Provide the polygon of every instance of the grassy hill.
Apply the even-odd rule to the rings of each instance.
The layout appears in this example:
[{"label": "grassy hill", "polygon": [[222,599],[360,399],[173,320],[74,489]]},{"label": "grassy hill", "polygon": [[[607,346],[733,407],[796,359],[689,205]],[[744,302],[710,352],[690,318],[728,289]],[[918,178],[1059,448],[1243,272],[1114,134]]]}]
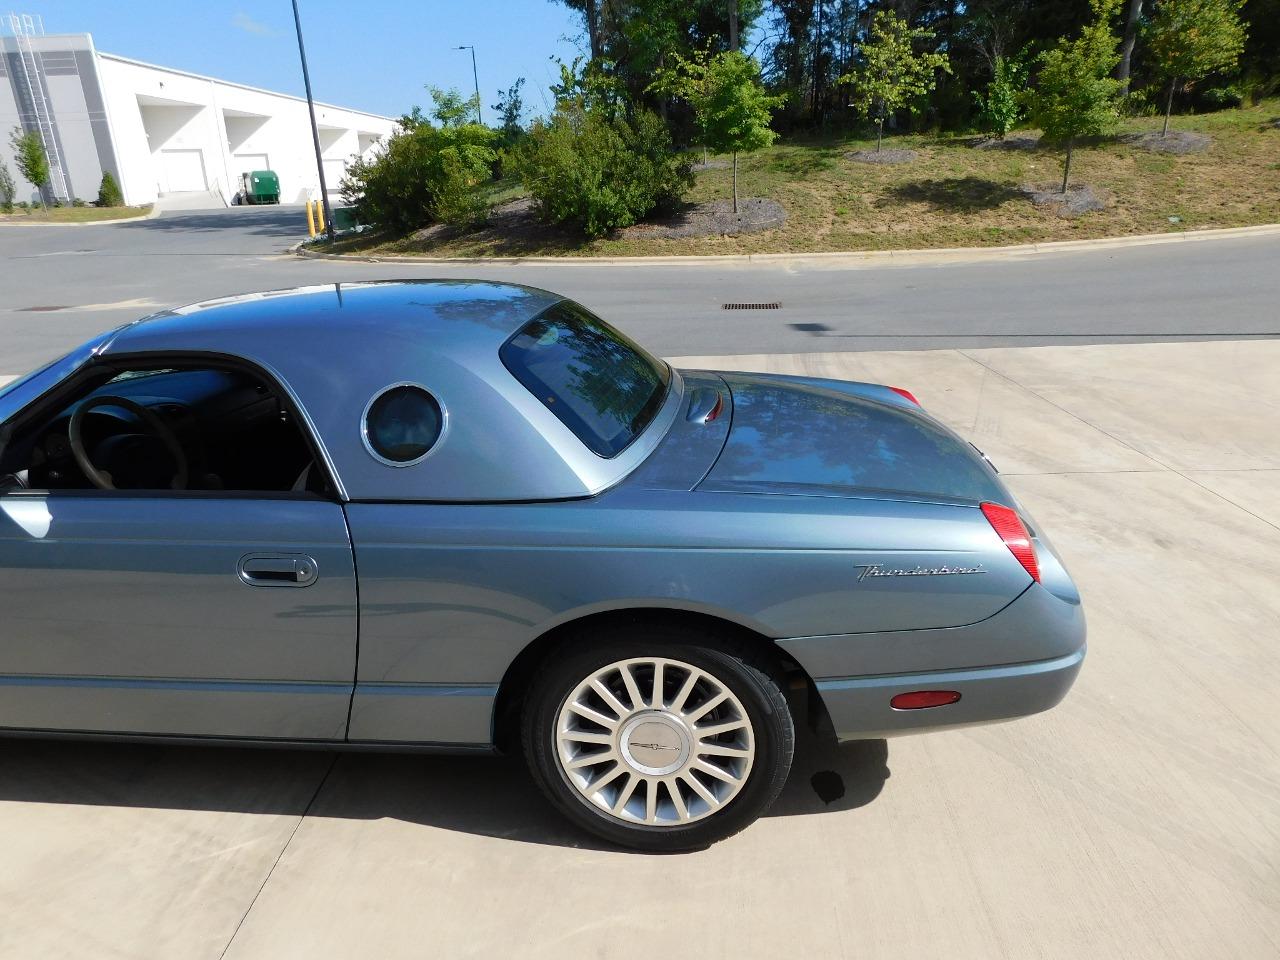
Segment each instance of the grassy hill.
[{"label": "grassy hill", "polygon": [[[782,202],[788,213],[786,225],[773,231],[738,236],[670,239],[624,237],[582,241],[546,228],[510,229],[510,224],[496,220],[489,228],[465,234],[438,229],[405,239],[366,237],[339,243],[340,250],[437,256],[488,256],[550,254],[618,256],[844,251],[995,245],[1236,226],[1280,222],[1280,99],[1254,107],[1175,119],[1172,131],[1195,131],[1214,140],[1205,152],[1174,155],[1147,151],[1117,139],[1077,150],[1071,182],[1088,184],[1108,199],[1106,209],[1069,218],[1031,204],[1019,188],[1025,184],[1051,185],[1061,179],[1061,153],[1050,149],[977,149],[975,137],[898,136],[885,139],[885,149],[916,150],[919,159],[907,164],[868,164],[849,159],[849,152],[874,148],[874,141],[845,139],[783,144],[740,158],[740,191],[743,196],[766,196]],[[714,167],[700,172],[689,200],[695,203],[729,196],[730,170]],[[1158,118],[1126,120],[1123,132],[1159,131]],[[508,183],[495,186],[495,196],[505,200],[517,194]],[[1035,134],[1019,130],[1009,139],[1023,144]]]}]

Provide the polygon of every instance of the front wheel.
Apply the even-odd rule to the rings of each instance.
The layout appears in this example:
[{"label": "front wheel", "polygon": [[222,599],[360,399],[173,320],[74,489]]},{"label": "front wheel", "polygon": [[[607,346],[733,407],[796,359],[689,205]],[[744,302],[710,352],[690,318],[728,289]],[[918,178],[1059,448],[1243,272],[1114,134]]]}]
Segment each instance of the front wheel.
[{"label": "front wheel", "polygon": [[582,827],[614,843],[648,851],[676,851],[701,848],[744,829],[770,807],[787,779],[794,747],[794,728],[779,682],[768,666],[731,647],[681,629],[614,631],[610,640],[571,648],[551,656],[533,682],[522,717],[523,751],[536,782],[560,811]]}]

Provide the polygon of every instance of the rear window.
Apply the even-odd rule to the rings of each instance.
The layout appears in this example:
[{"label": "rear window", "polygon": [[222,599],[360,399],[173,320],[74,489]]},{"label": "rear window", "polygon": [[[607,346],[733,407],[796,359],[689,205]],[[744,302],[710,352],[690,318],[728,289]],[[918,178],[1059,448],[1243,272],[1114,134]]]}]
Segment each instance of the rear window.
[{"label": "rear window", "polygon": [[502,346],[499,355],[506,368],[598,456],[609,458],[621,452],[646,428],[661,406],[671,377],[669,366],[653,357],[586,310],[570,302],[561,302],[539,315]]}]

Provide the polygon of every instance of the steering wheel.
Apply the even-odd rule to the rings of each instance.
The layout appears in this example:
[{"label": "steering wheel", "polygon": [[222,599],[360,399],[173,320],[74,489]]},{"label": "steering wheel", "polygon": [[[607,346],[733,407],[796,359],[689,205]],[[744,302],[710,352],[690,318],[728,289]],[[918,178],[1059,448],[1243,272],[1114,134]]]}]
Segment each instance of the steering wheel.
[{"label": "steering wheel", "polygon": [[72,415],[68,428],[69,442],[75,461],[85,475],[98,489],[107,490],[116,489],[109,473],[98,470],[91,461],[83,443],[83,423],[87,414],[98,407],[113,406],[122,408],[135,415],[146,429],[156,438],[163,442],[177,467],[171,481],[171,489],[179,490],[187,488],[189,469],[188,458],[172,429],[152,410],[128,398],[110,395],[104,395],[91,398],[83,402]]}]

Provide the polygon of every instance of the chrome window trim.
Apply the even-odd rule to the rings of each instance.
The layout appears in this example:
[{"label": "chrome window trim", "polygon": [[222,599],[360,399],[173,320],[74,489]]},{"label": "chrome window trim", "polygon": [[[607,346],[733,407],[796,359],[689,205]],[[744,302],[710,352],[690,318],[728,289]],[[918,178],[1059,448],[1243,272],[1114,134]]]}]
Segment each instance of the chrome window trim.
[{"label": "chrome window trim", "polygon": [[[450,419],[447,407],[434,392],[421,383],[413,381],[400,381],[389,384],[377,391],[366,404],[360,418],[360,437],[366,452],[375,460],[383,465],[395,468],[405,468],[420,464],[440,448],[448,432]],[[393,390],[402,388],[413,388],[421,391],[431,398],[440,411],[441,425],[438,434],[427,450],[416,459],[405,461],[397,461],[386,458],[375,450],[369,437],[368,417],[373,405],[383,396]]]}]

